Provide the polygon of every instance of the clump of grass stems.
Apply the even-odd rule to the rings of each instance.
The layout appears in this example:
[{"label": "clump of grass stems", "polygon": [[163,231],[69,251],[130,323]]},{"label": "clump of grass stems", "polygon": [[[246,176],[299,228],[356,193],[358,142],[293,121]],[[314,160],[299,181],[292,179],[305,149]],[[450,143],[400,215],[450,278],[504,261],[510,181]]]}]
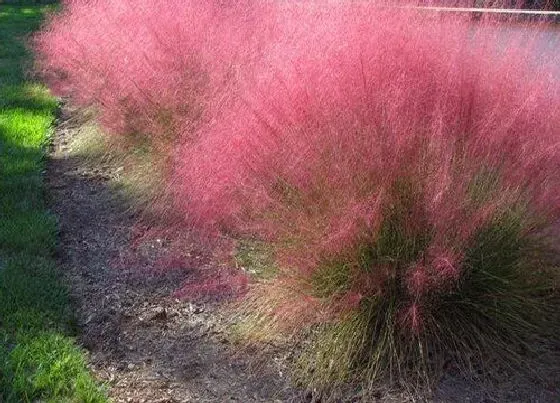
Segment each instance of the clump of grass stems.
[{"label": "clump of grass stems", "polygon": [[[402,324],[412,319],[402,315],[409,297],[403,276],[392,276],[377,295],[361,300],[356,308],[334,321],[317,327],[313,346],[304,353],[300,363],[300,377],[325,390],[350,379],[365,379],[367,389],[375,389],[380,380],[388,380],[406,388],[430,388],[442,374],[446,365],[452,363],[466,376],[482,379],[508,367],[517,371],[531,369],[526,356],[531,354],[535,340],[551,335],[550,330],[556,326],[554,308],[550,299],[550,276],[553,263],[542,260],[543,246],[538,237],[524,235],[520,218],[514,214],[505,214],[480,230],[466,252],[464,276],[456,286],[421,304],[416,313],[421,319],[421,328],[412,331]],[[326,287],[331,287],[331,294],[349,286],[332,277],[345,271],[340,267],[318,272],[313,285],[314,290],[324,297]],[[400,245],[395,243],[391,250],[399,250]]]}]

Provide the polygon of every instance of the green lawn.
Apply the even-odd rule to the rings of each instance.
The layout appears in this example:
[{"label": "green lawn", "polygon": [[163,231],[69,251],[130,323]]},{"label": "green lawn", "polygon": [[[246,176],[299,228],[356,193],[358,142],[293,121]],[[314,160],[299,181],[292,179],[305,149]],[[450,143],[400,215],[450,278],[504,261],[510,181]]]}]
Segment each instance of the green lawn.
[{"label": "green lawn", "polygon": [[38,6],[0,6],[0,402],[106,402],[105,394],[90,376],[86,368],[83,352],[74,344],[72,319],[67,292],[58,275],[53,257],[56,235],[56,219],[46,209],[43,194],[44,188],[42,175],[45,163],[45,146],[49,139],[57,107],[57,103],[40,84],[26,79],[24,72],[30,62],[24,45],[26,35],[39,27],[46,7]]}]

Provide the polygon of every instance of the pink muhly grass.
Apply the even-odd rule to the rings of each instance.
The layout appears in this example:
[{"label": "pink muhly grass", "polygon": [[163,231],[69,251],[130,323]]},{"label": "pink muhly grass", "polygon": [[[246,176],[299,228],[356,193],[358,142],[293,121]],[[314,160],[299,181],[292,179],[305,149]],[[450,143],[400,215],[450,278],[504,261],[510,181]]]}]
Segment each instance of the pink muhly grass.
[{"label": "pink muhly grass", "polygon": [[[243,99],[220,119],[202,128],[205,138],[193,145],[188,143],[177,154],[176,185],[190,219],[205,225],[217,224],[230,230],[255,232],[262,236],[297,238],[308,253],[336,254],[359,242],[356,237],[373,235],[404,190],[410,199],[399,201],[411,216],[407,226],[411,232],[429,225],[436,233],[435,241],[457,245],[437,245],[433,248],[463,247],[477,229],[503,209],[527,196],[540,214],[556,216],[558,208],[554,170],[558,161],[558,89],[549,70],[530,63],[526,48],[516,48],[523,38],[513,38],[502,45],[491,22],[477,29],[467,20],[438,21],[394,12],[387,13],[360,5],[361,14],[350,6],[324,6],[317,11],[295,15],[285,10],[286,41],[272,44],[266,62],[241,92]],[[481,190],[489,200],[475,201],[469,195],[474,185],[487,186]],[[489,183],[472,184],[478,178]]]},{"label": "pink muhly grass", "polygon": [[250,0],[231,1],[151,0],[96,0],[90,1],[66,0],[60,14],[53,16],[43,31],[35,38],[40,70],[55,93],[72,98],[77,105],[94,107],[99,113],[99,118],[105,129],[115,133],[140,135],[153,141],[174,141],[179,133],[189,132],[204,117],[206,109],[225,101],[226,89],[233,84],[240,65],[250,65],[250,59],[258,53],[258,44],[253,42],[262,37],[252,30],[261,16]]},{"label": "pink muhly grass", "polygon": [[[374,6],[308,2],[306,7],[283,4],[278,6],[277,40],[271,42],[253,76],[240,84],[239,99],[201,130],[200,140],[177,149],[175,176],[171,184],[179,207],[190,222],[211,229],[274,241],[281,268],[276,284],[299,284],[299,292],[286,292],[299,300],[268,295],[279,307],[271,316],[302,306],[301,293],[321,304],[314,317],[339,317],[337,341],[347,347],[324,344],[326,369],[316,360],[314,377],[345,377],[326,364],[335,357],[349,374],[365,353],[379,358],[365,369],[367,380],[378,376],[383,368],[401,368],[402,361],[425,363],[427,355],[447,350],[440,345],[459,346],[464,338],[472,337],[474,348],[502,351],[519,329],[505,317],[499,331],[489,324],[484,306],[492,297],[519,301],[521,296],[480,273],[490,270],[521,283],[534,274],[517,270],[533,237],[559,217],[560,168],[560,88],[550,60],[535,61],[537,41],[531,32],[540,26],[527,26],[507,36],[499,32],[505,27],[489,19],[474,24],[469,17],[442,17],[410,11],[383,10]],[[461,295],[477,298],[478,319],[456,319],[450,305],[462,310]],[[495,253],[489,266],[478,258],[488,244],[498,249],[513,248],[510,255]],[[479,332],[490,338],[503,331],[504,336],[483,346]],[[303,326],[300,319],[309,314],[280,315]],[[385,335],[394,344],[367,344]],[[371,326],[386,320],[386,327]],[[462,357],[470,364],[469,352]]]},{"label": "pink muhly grass", "polygon": [[[517,335],[529,329],[525,316],[536,300],[523,292],[541,271],[532,269],[541,232],[559,218],[560,198],[560,86],[549,56],[536,54],[540,39],[530,32],[546,27],[531,24],[509,33],[505,24],[489,19],[474,23],[470,16],[442,15],[363,3],[160,0],[72,0],[36,39],[39,69],[57,94],[70,97],[79,105],[95,108],[105,129],[154,143],[171,172],[167,189],[185,220],[207,231],[265,240],[273,245],[280,271],[270,282],[255,285],[247,299],[277,327],[292,331],[314,324],[322,330],[309,364],[313,384],[344,380],[353,372],[369,383],[386,373],[435,372],[447,351],[455,349],[467,368],[478,354],[507,353],[507,346],[522,339]],[[185,285],[178,295],[190,297],[219,293],[243,293],[250,284],[246,275],[227,270]],[[498,305],[506,312],[501,318],[493,317]]]},{"label": "pink muhly grass", "polygon": [[[147,205],[150,211],[161,219],[172,221],[175,217],[164,186],[170,171],[170,156],[176,144],[193,141],[196,130],[202,123],[217,118],[222,108],[235,98],[237,81],[260,57],[260,50],[269,33],[261,23],[269,13],[267,5],[255,0],[208,1],[188,0],[65,0],[60,13],[54,15],[34,40],[38,70],[54,93],[95,112],[104,132],[115,135],[110,143],[118,145],[110,151],[126,162],[131,191],[143,194],[135,204]],[[154,171],[152,177],[146,177],[145,166]]]}]

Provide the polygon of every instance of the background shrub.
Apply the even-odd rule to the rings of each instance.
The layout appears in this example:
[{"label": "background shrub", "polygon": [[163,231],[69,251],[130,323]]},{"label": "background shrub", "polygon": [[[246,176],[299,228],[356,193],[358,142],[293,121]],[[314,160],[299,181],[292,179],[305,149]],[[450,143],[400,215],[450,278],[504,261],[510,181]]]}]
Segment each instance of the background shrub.
[{"label": "background shrub", "polygon": [[69,0],[64,2],[62,12],[54,16],[44,30],[36,39],[36,47],[40,56],[39,67],[50,86],[57,94],[70,97],[77,105],[96,108],[103,127],[113,133],[135,135],[151,141],[164,139],[166,144],[175,140],[181,128],[188,133],[202,119],[212,102],[221,103],[228,94],[227,89],[234,83],[239,65],[249,65],[249,50],[259,53],[251,44],[261,35],[254,35],[255,19],[261,18],[251,1],[215,1],[119,0],[115,1],[99,0],[87,1]]}]

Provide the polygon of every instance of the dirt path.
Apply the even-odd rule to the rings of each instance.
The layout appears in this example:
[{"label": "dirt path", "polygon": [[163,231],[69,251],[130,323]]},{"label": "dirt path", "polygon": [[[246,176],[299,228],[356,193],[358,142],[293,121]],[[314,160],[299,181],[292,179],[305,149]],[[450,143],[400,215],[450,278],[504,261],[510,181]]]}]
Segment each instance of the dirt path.
[{"label": "dirt path", "polygon": [[216,303],[194,304],[172,298],[173,291],[192,274],[197,265],[209,264],[204,252],[191,244],[190,262],[180,262],[155,275],[156,266],[166,252],[166,243],[160,239],[148,240],[131,249],[135,235],[137,221],[122,201],[118,201],[108,184],[115,167],[100,166],[93,169],[76,157],[70,142],[80,129],[79,122],[73,122],[64,112],[57,128],[47,176],[52,209],[58,217],[60,230],[58,259],[69,284],[77,313],[80,341],[90,352],[91,368],[98,378],[109,385],[111,398],[116,402],[220,402],[232,401],[247,402],[301,401],[282,376],[282,367],[273,360],[257,366],[246,356],[235,353],[226,334],[222,330],[224,321]]}]

